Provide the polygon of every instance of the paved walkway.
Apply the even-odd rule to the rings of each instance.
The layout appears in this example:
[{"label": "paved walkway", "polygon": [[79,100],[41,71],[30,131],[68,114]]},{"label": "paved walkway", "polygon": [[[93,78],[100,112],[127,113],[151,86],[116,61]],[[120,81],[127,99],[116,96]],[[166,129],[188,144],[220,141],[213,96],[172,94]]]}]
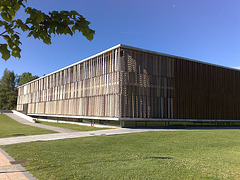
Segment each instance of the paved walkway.
[{"label": "paved walkway", "polygon": [[[111,135],[124,134],[140,132],[153,131],[157,131],[153,129],[131,129],[125,128],[123,129],[111,129],[105,130],[89,131],[81,132],[63,133],[44,134],[40,135],[21,136],[17,137],[4,138],[0,138],[0,145],[5,145],[21,143],[27,142],[40,141],[44,141],[55,140],[72,138],[85,137],[94,136],[107,135]],[[159,129],[157,130],[160,131],[164,131],[164,129]],[[166,131],[170,131],[166,129],[165,129]]]},{"label": "paved walkway", "polygon": [[20,162],[17,162],[4,151],[0,149],[0,180],[36,180],[36,178],[35,178],[28,172],[19,164],[15,164]]},{"label": "paved walkway", "polygon": [[[26,120],[12,113],[5,113],[6,115],[20,123],[24,124],[54,131],[58,132],[60,133],[46,134],[36,135],[24,136],[14,137],[4,138],[0,138],[0,145],[7,145],[20,143],[38,141],[44,141],[55,140],[72,138],[85,137],[94,136],[107,135],[111,135],[124,134],[140,132],[153,131],[172,131],[168,129],[143,129],[125,128],[109,129],[105,130],[89,131],[79,131],[68,129],[57,127],[45,125],[37,123],[33,123]],[[173,129],[173,131],[176,131],[176,129]],[[179,130],[181,130],[182,129],[177,129]]]},{"label": "paved walkway", "polygon": [[14,120],[18,122],[23,124],[32,126],[45,129],[50,130],[57,132],[63,133],[74,132],[78,132],[80,131],[69,129],[58,127],[51,126],[45,125],[38,123],[33,123],[26,120],[25,119],[18,116],[13,113],[3,113],[8,116]]}]

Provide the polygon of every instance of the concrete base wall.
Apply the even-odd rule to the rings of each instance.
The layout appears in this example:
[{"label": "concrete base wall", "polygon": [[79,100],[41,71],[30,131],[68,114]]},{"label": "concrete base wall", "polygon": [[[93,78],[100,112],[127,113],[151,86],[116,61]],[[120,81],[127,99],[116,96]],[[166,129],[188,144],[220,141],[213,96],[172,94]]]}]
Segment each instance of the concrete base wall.
[{"label": "concrete base wall", "polygon": [[10,110],[0,110],[0,113],[12,113],[12,111]]},{"label": "concrete base wall", "polygon": [[219,127],[236,126],[240,126],[240,122],[220,122],[216,121],[212,122],[208,122],[204,121],[200,122],[187,122],[169,121],[122,121],[121,123],[121,127],[129,128],[134,127],[140,127],[138,128],[145,127],[150,127],[148,128],[155,127],[184,127],[188,126],[189,127],[194,126],[192,127],[203,126],[215,126]]}]

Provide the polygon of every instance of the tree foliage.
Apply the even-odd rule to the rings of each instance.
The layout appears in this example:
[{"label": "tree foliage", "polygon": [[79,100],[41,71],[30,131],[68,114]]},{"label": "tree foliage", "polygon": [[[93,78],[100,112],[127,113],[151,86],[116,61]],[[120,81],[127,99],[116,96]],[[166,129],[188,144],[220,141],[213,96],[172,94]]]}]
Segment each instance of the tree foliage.
[{"label": "tree foliage", "polygon": [[0,80],[0,110],[8,110],[15,109],[17,104],[17,88],[15,87],[22,85],[31,81],[40,77],[36,76],[33,76],[32,73],[28,72],[22,73],[23,74],[19,76],[14,73],[14,71],[11,71],[7,69],[5,69],[2,77]]},{"label": "tree foliage", "polygon": [[19,78],[19,83],[18,81],[19,84],[18,85],[20,86],[31,81],[36,79],[40,77],[36,76],[38,75],[32,76],[32,73],[28,72],[24,72],[26,73],[22,73],[22,74]]},{"label": "tree foliage", "polygon": [[5,69],[2,77],[0,80],[0,109],[3,110],[9,110],[14,109],[16,108],[17,100],[17,91],[16,89],[17,75],[15,75],[13,71],[9,71],[8,69]]},{"label": "tree foliage", "polygon": [[[0,44],[0,52],[4,60],[8,60],[11,56],[20,58],[22,56],[20,54],[21,50],[19,46],[21,45],[20,36],[20,32],[27,32],[29,37],[33,37],[36,39],[40,39],[46,44],[51,44],[52,35],[58,34],[56,35],[68,34],[72,36],[77,31],[82,33],[88,40],[92,40],[95,33],[95,31],[89,28],[90,22],[85,19],[82,15],[75,11],[52,11],[47,14],[37,9],[26,6],[27,0],[0,0],[0,11],[1,15],[0,20],[0,25],[2,32],[0,32],[0,35],[6,43]],[[25,13],[29,16],[25,20],[19,19],[15,19],[15,16],[20,9],[20,8],[24,8]]]}]

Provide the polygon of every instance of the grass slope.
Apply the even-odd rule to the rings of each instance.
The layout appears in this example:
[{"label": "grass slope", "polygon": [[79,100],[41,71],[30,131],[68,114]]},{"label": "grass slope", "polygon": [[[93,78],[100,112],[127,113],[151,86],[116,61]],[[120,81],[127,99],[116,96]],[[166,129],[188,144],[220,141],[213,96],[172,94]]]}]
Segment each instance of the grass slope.
[{"label": "grass slope", "polygon": [[47,130],[39,128],[26,125],[19,123],[9,117],[4,114],[0,114],[0,138],[10,137],[21,136],[34,135],[39,134],[56,133],[53,131]]},{"label": "grass slope", "polygon": [[46,125],[54,126],[59,127],[70,129],[82,131],[88,131],[101,130],[108,129],[106,128],[100,128],[94,127],[84,126],[72,124],[62,123],[44,122],[46,121],[36,121],[39,123]]},{"label": "grass slope", "polygon": [[50,179],[131,179],[240,179],[240,130],[203,130],[201,131],[180,131],[150,132],[109,136],[100,136],[81,138],[42,142],[35,142],[12,145],[1,147],[17,160],[29,160],[29,162],[23,164],[34,176],[41,180]]}]

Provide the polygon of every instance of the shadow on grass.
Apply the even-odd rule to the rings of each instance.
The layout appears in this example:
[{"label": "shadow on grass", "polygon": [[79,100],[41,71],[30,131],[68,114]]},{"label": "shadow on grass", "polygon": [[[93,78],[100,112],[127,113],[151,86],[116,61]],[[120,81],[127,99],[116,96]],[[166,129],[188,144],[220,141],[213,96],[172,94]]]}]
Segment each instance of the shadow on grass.
[{"label": "shadow on grass", "polygon": [[26,134],[12,134],[13,137],[18,136],[26,136]]},{"label": "shadow on grass", "polygon": [[90,163],[88,164],[95,163],[105,163],[120,162],[125,162],[130,161],[128,162],[132,161],[145,160],[151,159],[152,160],[169,160],[174,158],[172,157],[156,156],[152,156],[150,157],[139,157],[128,159],[118,159],[114,160],[98,161],[91,161],[87,162],[75,163],[76,164],[81,164]]},{"label": "shadow on grass", "polygon": [[145,159],[174,159],[171,157],[145,157],[147,158],[142,158]]}]

